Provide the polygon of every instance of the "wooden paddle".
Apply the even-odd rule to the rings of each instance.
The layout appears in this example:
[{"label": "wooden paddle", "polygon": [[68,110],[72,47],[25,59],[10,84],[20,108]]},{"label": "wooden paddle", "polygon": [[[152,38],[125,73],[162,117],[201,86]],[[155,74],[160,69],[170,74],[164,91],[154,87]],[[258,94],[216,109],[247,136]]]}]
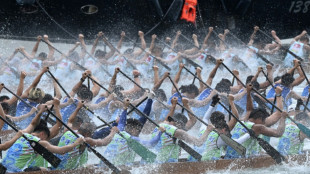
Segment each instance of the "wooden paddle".
[{"label": "wooden paddle", "polygon": [[218,103],[228,112],[249,132],[250,136],[256,139],[261,147],[279,164],[280,163],[284,160],[285,160],[284,156],[283,156],[267,142],[264,140],[256,136],[253,130],[248,129],[246,125],[237,118],[233,113],[229,111],[229,109],[224,106],[221,102]]},{"label": "wooden paddle", "polygon": [[[60,164],[61,160],[52,153],[49,151],[38,142],[28,139],[23,133],[22,137],[29,142],[30,146],[39,154],[46,160],[54,167],[57,168],[58,165]],[[2,120],[8,125],[15,131],[18,132],[18,129],[11,124],[4,118],[1,115],[0,118]]]},{"label": "wooden paddle", "polygon": [[[227,145],[231,147],[235,150],[236,150],[237,153],[244,157],[246,152],[246,148],[244,147],[240,144],[231,138],[224,134],[221,134],[215,130],[212,130],[217,133]],[[198,120],[205,125],[208,126],[208,124],[201,119],[189,110],[179,103],[177,101],[177,105],[178,105],[184,109],[190,114],[194,116]]]},{"label": "wooden paddle", "polygon": [[[297,125],[299,129],[309,137],[310,137],[310,130],[308,128],[303,125],[299,123]],[[281,113],[284,112],[270,101],[263,96],[263,95],[259,93],[256,89],[252,88],[252,90],[258,94],[258,95],[264,99],[269,103],[275,108],[281,112]],[[234,76],[235,76],[236,79],[240,81],[243,86],[245,86],[231,71],[223,62],[222,65]],[[296,122],[295,120],[294,123]]]},{"label": "wooden paddle", "polygon": [[[121,171],[107,159],[103,156],[97,151],[95,149],[85,142],[84,143],[88,148],[89,149],[101,160],[112,170],[113,170],[113,172],[117,173],[121,173]],[[52,115],[60,122],[71,132],[78,138],[81,137],[74,131],[66,124],[59,118],[49,109],[47,109],[48,113]]]},{"label": "wooden paddle", "polygon": [[[189,146],[180,140],[179,139],[178,143],[180,146],[181,147],[192,156],[199,161],[201,160],[202,156],[194,150]],[[131,103],[129,106],[135,109],[138,113],[139,115],[143,115],[145,117],[151,122],[158,127],[161,127],[149,117],[133,105]],[[99,86],[106,91],[111,94],[111,92],[95,80],[90,77],[89,77],[91,80]],[[118,98],[119,101],[123,102],[122,100]],[[172,137],[171,135],[167,133],[170,137]],[[97,119],[101,119],[100,117]],[[104,120],[101,121],[105,122]]]}]

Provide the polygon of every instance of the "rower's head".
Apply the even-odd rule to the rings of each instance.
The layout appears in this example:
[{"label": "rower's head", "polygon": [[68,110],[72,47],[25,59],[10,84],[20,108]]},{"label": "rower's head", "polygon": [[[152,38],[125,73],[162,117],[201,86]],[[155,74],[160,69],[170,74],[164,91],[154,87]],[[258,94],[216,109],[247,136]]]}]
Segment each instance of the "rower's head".
[{"label": "rower's head", "polygon": [[196,85],[192,84],[188,85],[183,85],[179,88],[180,92],[184,94],[187,98],[192,99],[193,99],[198,96],[199,92],[199,90]]},{"label": "rower's head", "polygon": [[4,95],[0,96],[0,102],[5,102],[9,100],[11,98],[7,97],[9,96]]},{"label": "rower's head", "polygon": [[33,88],[29,91],[28,98],[28,99],[35,102],[40,103],[45,96],[45,94],[43,90],[39,88]]},{"label": "rower's head", "polygon": [[116,85],[113,91],[113,94],[114,92],[117,96],[118,97],[121,99],[124,99],[124,96],[122,92],[124,89],[121,85]]},{"label": "rower's head", "polygon": [[227,79],[223,78],[219,83],[218,82],[215,88],[218,92],[223,93],[228,93],[226,94],[230,93],[230,87],[232,86],[231,82]]},{"label": "rower's head", "polygon": [[92,91],[90,89],[89,90],[87,86],[83,84],[78,90],[77,95],[80,101],[81,100],[85,100],[83,101],[88,102],[92,101],[93,95]]},{"label": "rower's head", "polygon": [[268,112],[264,109],[260,108],[257,108],[255,109],[250,113],[249,120],[255,123],[256,124],[265,124],[265,121],[268,116],[269,118],[269,116]]},{"label": "rower's head", "polygon": [[10,107],[8,103],[6,102],[1,102],[1,105],[5,114],[8,114],[10,110]]},{"label": "rower's head", "polygon": [[37,57],[38,60],[46,60],[47,58],[47,54],[44,52],[43,52],[39,53],[39,55]]},{"label": "rower's head", "polygon": [[49,94],[45,94],[45,95],[41,101],[39,102],[42,104],[44,104],[49,101],[54,100],[54,97],[53,96]]},{"label": "rower's head", "polygon": [[154,55],[156,57],[162,57],[163,51],[164,50],[160,47],[156,46],[152,49],[151,54]]},{"label": "rower's head", "polygon": [[165,101],[166,102],[167,101],[167,97],[164,90],[163,89],[159,89],[154,91],[155,95],[157,98],[159,100],[163,102]]},{"label": "rower's head", "polygon": [[46,122],[45,121],[41,119],[39,124],[36,127],[33,132],[33,134],[39,138],[41,139],[39,140],[46,140],[48,139],[50,135],[50,131],[48,127]]},{"label": "rower's head", "polygon": [[172,116],[168,116],[169,125],[170,124],[175,126],[179,129],[181,129],[185,130],[185,127],[188,120],[184,114],[180,113],[176,113],[171,117]]},{"label": "rower's head", "polygon": [[78,114],[75,118],[73,122],[72,123],[72,128],[76,130],[78,130],[84,121],[83,119],[83,115],[82,117],[83,113],[82,115],[81,112],[86,112],[84,110],[80,110]]},{"label": "rower's head", "polygon": [[125,50],[124,55],[132,54],[134,50],[131,48],[129,48]]},{"label": "rower's head", "polygon": [[79,128],[78,131],[82,136],[87,137],[91,137],[94,132],[96,128],[96,127],[93,123],[85,122],[87,123],[82,123]]},{"label": "rower's head", "polygon": [[309,44],[309,37],[306,35],[305,35],[301,37],[299,41],[303,43],[304,44]]},{"label": "rower's head", "polygon": [[246,81],[246,85],[250,83],[251,82],[253,77],[255,77],[253,75],[249,75],[248,77],[247,75]]},{"label": "rower's head", "polygon": [[70,53],[68,57],[70,60],[79,61],[80,57],[77,51],[72,51],[74,52]]},{"label": "rower's head", "polygon": [[107,52],[100,49],[97,49],[94,56],[99,59],[102,59],[106,56]]},{"label": "rower's head", "polygon": [[138,120],[133,118],[130,118],[126,120],[126,124],[125,131],[131,135],[134,136],[139,136],[140,133],[143,127],[142,123]]},{"label": "rower's head", "polygon": [[280,80],[281,80],[281,76],[276,76],[274,79],[274,81],[275,83]]},{"label": "rower's head", "polygon": [[180,44],[176,44],[174,48],[174,51],[179,52],[183,52],[183,46]]},{"label": "rower's head", "polygon": [[212,113],[210,117],[210,120],[213,125],[214,125],[219,122],[221,121],[225,121],[225,116],[222,112],[218,111],[216,111]]},{"label": "rower's head", "polygon": [[281,84],[285,86],[285,87],[289,87],[294,81],[295,80],[293,76],[294,75],[288,74],[290,73],[285,73],[285,74],[281,76]]},{"label": "rower's head", "polygon": [[309,125],[310,127],[310,118],[308,114],[304,112],[302,112],[298,113],[295,117],[295,120],[300,123],[308,127]]}]

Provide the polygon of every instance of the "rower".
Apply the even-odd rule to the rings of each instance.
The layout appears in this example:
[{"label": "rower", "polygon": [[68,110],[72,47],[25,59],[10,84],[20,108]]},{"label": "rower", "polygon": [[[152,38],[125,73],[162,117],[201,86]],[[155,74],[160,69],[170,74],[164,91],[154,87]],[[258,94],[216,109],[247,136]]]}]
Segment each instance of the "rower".
[{"label": "rower", "polygon": [[[310,137],[309,137],[301,131],[300,130],[295,123],[291,122],[285,127],[285,129],[284,134],[280,137],[279,142],[277,148],[280,153],[285,156],[287,155],[296,154],[301,154],[303,153],[304,141],[307,137],[309,139]],[[309,127],[310,123],[310,118],[308,114],[304,112],[299,112],[294,118],[297,122]]]},{"label": "rower", "polygon": [[[243,120],[245,120],[244,124],[256,134],[254,135],[265,135],[271,137],[278,137],[282,136],[285,128],[285,119],[286,115],[284,114],[281,115],[280,111],[278,110],[270,116],[265,110],[261,108],[253,109],[253,105],[247,108],[247,112]],[[260,150],[257,140],[253,138],[251,138],[241,144],[247,149],[246,153],[246,157],[249,157],[258,155]],[[238,138],[248,132],[245,129],[241,124],[238,123],[232,131],[232,138]],[[237,152],[230,147],[227,147],[225,158],[236,158],[240,157]],[[281,109],[283,108],[281,92],[283,90],[279,87],[276,88],[277,100],[280,102],[277,102],[277,107]],[[280,119],[278,127],[276,129],[268,127],[276,123]],[[253,87],[251,85],[247,85],[247,91],[251,91]],[[247,103],[251,105],[252,101],[251,97],[247,97],[249,101]],[[250,95],[250,93],[247,94]]]},{"label": "rower", "polygon": [[[47,140],[57,135],[61,127],[62,127],[60,122],[54,126],[50,130],[44,121],[39,118],[46,109],[46,105],[42,105],[39,111],[30,124],[23,130],[24,134],[28,139],[33,140],[38,142],[52,153],[57,153],[59,154],[68,152],[72,150],[76,146],[83,142],[82,138],[77,139],[75,143],[67,146],[61,147],[54,146],[50,144]],[[3,166],[7,168],[8,172],[21,172],[27,168],[38,167],[42,167],[42,161],[37,161],[39,154],[35,153],[33,149],[30,145],[28,141],[27,141],[22,137],[18,139],[8,151],[2,162]],[[60,119],[61,117],[59,110],[59,100],[54,99],[54,107],[55,113]]]}]

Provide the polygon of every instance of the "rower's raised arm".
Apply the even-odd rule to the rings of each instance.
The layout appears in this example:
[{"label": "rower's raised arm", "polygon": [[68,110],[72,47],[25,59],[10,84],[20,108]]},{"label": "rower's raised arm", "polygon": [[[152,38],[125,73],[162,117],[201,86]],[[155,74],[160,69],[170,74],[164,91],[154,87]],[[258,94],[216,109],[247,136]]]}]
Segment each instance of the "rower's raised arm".
[{"label": "rower's raised arm", "polygon": [[[133,95],[137,92],[141,90],[140,87],[135,84],[134,83],[134,87],[128,90],[126,90],[122,91],[123,94],[127,96],[129,96]],[[141,85],[141,81],[139,75],[140,77],[140,72],[137,70],[133,70],[132,75],[133,73],[134,79],[134,81],[139,85]]]},{"label": "rower's raised arm", "polygon": [[31,89],[34,88],[36,88],[41,79],[41,77],[50,69],[47,67],[43,67],[39,74],[37,76],[32,83],[24,92],[21,97],[22,98],[27,98]]},{"label": "rower's raised arm", "polygon": [[[294,39],[295,41],[299,41],[303,36],[307,34],[307,31],[305,30],[303,30],[301,34],[297,35]],[[293,42],[294,42],[294,41],[293,40]]]},{"label": "rower's raised arm", "polygon": [[[24,80],[27,75],[23,70],[20,75],[19,83],[16,94],[17,96],[21,96],[23,92],[24,86]],[[10,105],[11,105],[18,101],[17,97],[13,96],[7,101],[6,102]]]},{"label": "rower's raised arm", "polygon": [[[233,95],[229,94],[228,97],[229,103],[231,107],[231,112],[238,118],[239,118],[239,114],[237,109],[234,103],[234,99]],[[234,116],[228,123],[228,126],[231,131],[235,126],[237,122],[237,121]]]},{"label": "rower's raised arm", "polygon": [[169,117],[172,117],[174,114],[178,99],[179,98],[175,97],[171,100],[172,106],[169,111],[170,112],[166,115],[165,120],[165,121],[169,121]]},{"label": "rower's raised arm", "polygon": [[[188,130],[192,128],[195,124],[197,120],[197,118],[193,115],[190,113],[188,113],[189,119],[186,124],[185,126],[185,130]],[[183,106],[191,112],[193,113],[193,112],[190,107],[188,103],[188,99],[186,98],[182,98],[182,100]]]},{"label": "rower's raised arm", "polygon": [[80,57],[83,61],[84,60],[86,53],[87,50],[84,38],[84,35],[83,34],[79,34],[79,40],[81,44],[80,43],[81,49]]},{"label": "rower's raised arm", "polygon": [[209,40],[211,33],[212,35],[213,29],[213,27],[209,27],[209,29],[208,33],[204,39],[202,47],[203,50],[207,48],[208,44],[208,38]]},{"label": "rower's raised arm", "polygon": [[[56,124],[51,128],[50,129],[50,136],[46,139],[49,140],[53,138],[57,135],[58,135],[58,134],[62,127],[62,123],[57,119],[56,120]],[[55,115],[61,120],[62,120],[62,116],[60,112],[60,103],[59,99],[55,98],[54,98],[53,102]]]},{"label": "rower's raised arm", "polygon": [[133,54],[135,58],[136,57],[142,54],[144,52],[142,51],[146,49],[146,43],[144,37],[144,33],[142,31],[138,31],[139,38],[140,38],[142,50],[141,48],[137,49]]},{"label": "rower's raised arm", "polygon": [[[279,110],[275,110],[277,111],[271,115],[270,116],[266,118],[265,122],[265,126],[269,127],[270,126],[271,126],[277,122],[278,122],[278,121],[281,117],[281,112]],[[275,92],[276,90],[276,99],[277,107],[282,110],[283,110],[283,97],[281,96],[282,90],[280,87],[276,87]]]},{"label": "rower's raised arm", "polygon": [[72,113],[68,119],[68,123],[66,124],[72,129],[73,127],[74,129],[73,124],[80,110],[84,105],[84,101],[79,101],[76,108],[73,113]]},{"label": "rower's raised arm", "polygon": [[91,72],[88,70],[87,70],[83,72],[82,75],[82,76],[78,83],[73,87],[71,92],[68,94],[72,97],[74,97],[76,93],[77,93],[79,89],[82,85],[84,81],[85,81],[87,77]]},{"label": "rower's raised arm", "polygon": [[117,45],[117,48],[120,52],[122,45],[123,41],[125,36],[126,35],[124,31],[121,32],[121,37]]},{"label": "rower's raised arm", "polygon": [[172,49],[174,49],[177,44],[177,42],[181,34],[181,33],[180,29],[179,31],[177,31],[176,35],[172,43],[171,48]]},{"label": "rower's raised arm", "polygon": [[43,112],[45,112],[47,108],[46,109],[47,105],[43,104],[42,104],[38,107],[40,107],[40,109],[29,125],[22,131],[25,133],[32,133],[35,128],[40,122],[40,118]]},{"label": "rower's raised arm", "polygon": [[[93,93],[93,98],[95,98],[98,94],[100,90],[101,89],[99,85],[93,81],[92,80],[93,87],[91,89],[92,95]],[[97,82],[99,82],[99,81],[96,77],[91,74],[92,75],[90,75],[92,79],[93,79]]]},{"label": "rower's raised arm", "polygon": [[47,59],[52,59],[54,55],[55,50],[54,49],[51,42],[49,41],[48,36],[49,35],[44,35],[43,37],[46,43],[47,41],[48,45],[49,52],[47,56]]},{"label": "rower's raised arm", "polygon": [[93,44],[90,54],[93,55],[94,55],[96,48],[98,44],[99,40],[103,35],[103,33],[101,30],[97,35],[97,36]]},{"label": "rower's raised arm", "polygon": [[197,52],[199,47],[199,43],[197,37],[197,36],[198,35],[194,34],[193,33],[192,38],[194,42],[194,47],[190,49],[184,51],[185,54],[193,54]]},{"label": "rower's raised arm", "polygon": [[250,40],[248,44],[248,46],[252,46],[254,42],[254,39],[256,34],[259,29],[259,28],[260,27],[256,26],[255,25],[254,30],[251,36],[250,35]]},{"label": "rower's raised arm", "polygon": [[274,82],[273,73],[273,68],[271,64],[267,64],[266,66],[267,70],[267,75],[268,81],[266,78],[266,81],[262,83],[259,84],[259,88],[262,89],[266,88],[271,85],[270,82],[272,83]]},{"label": "rower's raised arm", "polygon": [[105,59],[108,59],[114,55],[116,50],[115,49],[113,45],[108,41],[106,37],[103,37],[103,40],[106,45],[108,45],[108,46],[110,50],[105,56]]},{"label": "rower's raised arm", "polygon": [[220,65],[223,63],[223,59],[217,59],[216,61],[216,65],[215,66],[210,73],[208,78],[206,82],[207,85],[211,86],[212,84],[212,82]]},{"label": "rower's raised arm", "polygon": [[[173,81],[174,81],[174,83],[178,89],[178,82],[179,82],[182,71],[183,67],[184,69],[184,64],[182,63],[179,64],[179,69]],[[172,87],[171,92],[172,96],[175,92],[177,92],[175,88],[174,87],[173,85]]]},{"label": "rower's raised arm", "polygon": [[37,40],[34,46],[30,55],[26,52],[23,52],[27,54],[24,54],[30,58],[34,58],[36,53],[37,53],[40,42],[41,42],[42,36],[38,35],[40,36],[37,36]]},{"label": "rower's raised arm", "polygon": [[305,76],[302,70],[301,69],[300,65],[300,61],[295,59],[294,62],[294,68],[295,66],[298,72],[299,76],[299,77],[296,78],[291,85],[291,87],[297,86],[301,84],[305,79]]},{"label": "rower's raised arm", "polygon": [[151,43],[149,49],[150,52],[152,52],[155,46],[155,41],[157,37],[157,36],[158,35],[154,34],[153,33]]},{"label": "rower's raised arm", "polygon": [[246,121],[248,121],[249,117],[249,116],[253,110],[254,108],[252,99],[251,95],[251,91],[253,87],[253,85],[251,84],[247,84],[247,88],[246,86],[247,90],[246,89],[247,93],[247,97],[246,112],[244,118],[241,120]]}]

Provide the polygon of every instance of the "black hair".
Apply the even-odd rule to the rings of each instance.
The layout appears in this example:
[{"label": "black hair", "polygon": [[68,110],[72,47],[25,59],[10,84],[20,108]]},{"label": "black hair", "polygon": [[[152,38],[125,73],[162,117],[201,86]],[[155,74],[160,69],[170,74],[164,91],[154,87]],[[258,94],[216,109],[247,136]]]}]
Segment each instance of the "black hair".
[{"label": "black hair", "polygon": [[84,121],[83,116],[82,118],[82,114],[80,114],[80,111],[84,111],[82,110],[80,110],[78,115],[76,116],[72,124],[73,127],[79,127]]},{"label": "black hair", "polygon": [[274,82],[276,82],[280,80],[281,78],[281,76],[277,76],[274,78]]},{"label": "black hair", "polygon": [[270,116],[269,115],[265,109],[261,108],[257,108],[255,109],[250,113],[249,120],[250,118],[257,119],[261,118],[263,122],[264,121],[265,121],[266,118]]},{"label": "black hair", "polygon": [[44,131],[49,138],[50,135],[50,131],[48,127],[47,126],[47,122],[42,119],[41,118],[40,122],[35,128],[33,132],[35,132],[39,133],[43,131]]},{"label": "black hair", "polygon": [[154,54],[155,52],[159,52],[162,58],[163,50],[161,47],[155,46],[152,50],[152,52],[150,53]]},{"label": "black hair", "polygon": [[77,96],[83,100],[87,100],[91,101],[93,97],[93,95],[92,91],[90,91],[86,85],[82,84],[82,86],[78,89]]},{"label": "black hair", "polygon": [[181,129],[185,129],[185,126],[188,120],[184,114],[180,113],[176,113],[171,117],[172,119],[170,120],[180,124],[181,128],[180,126]]},{"label": "black hair", "polygon": [[46,59],[47,58],[47,54],[44,52],[40,52],[42,53],[39,53],[38,57],[42,57],[40,58]]},{"label": "black hair", "polygon": [[3,102],[5,100],[9,100],[11,98],[7,97],[9,96],[3,95],[1,96],[0,97],[0,102]]},{"label": "black hair", "polygon": [[230,86],[232,86],[232,84],[228,79],[224,79],[224,78],[218,83],[217,84],[215,88],[218,92],[222,92],[229,93],[230,91]]},{"label": "black hair", "polygon": [[188,85],[182,85],[179,89],[181,93],[194,93],[196,97],[199,93],[199,90],[196,85],[192,84]]},{"label": "black hair", "polygon": [[29,167],[24,169],[23,171],[26,172],[37,171],[41,171],[41,168],[36,166],[32,167]]},{"label": "black hair", "polygon": [[126,128],[131,129],[131,130],[134,129],[139,129],[137,130],[141,131],[143,127],[142,123],[138,120],[133,118],[130,118],[126,120]]},{"label": "black hair", "polygon": [[294,79],[293,75],[292,75],[288,73],[287,73],[283,75],[282,74],[281,80],[281,84],[287,87],[292,83],[293,83],[295,79]]},{"label": "black hair", "polygon": [[163,89],[159,89],[154,91],[155,95],[156,97],[157,95],[157,98],[161,99],[163,101],[167,101],[167,97],[164,90]]},{"label": "black hair", "polygon": [[253,75],[249,75],[246,79],[246,84],[250,83],[251,82],[253,77],[255,77]]},{"label": "black hair", "polygon": [[89,135],[90,136],[92,135],[96,128],[96,126],[92,123],[82,123],[82,124],[78,130],[81,135],[85,136]]},{"label": "black hair", "polygon": [[40,102],[42,104],[43,104],[49,101],[54,99],[52,95],[48,94],[45,94],[45,96],[43,98]]},{"label": "black hair", "polygon": [[258,82],[256,81],[252,81],[251,83],[254,89],[259,90],[259,86],[260,86]]},{"label": "black hair", "polygon": [[6,102],[2,102],[1,105],[3,109],[3,110],[5,113],[9,113],[10,109],[10,105]]},{"label": "black hair", "polygon": [[134,50],[131,48],[129,48],[125,50],[124,54],[129,54],[133,53]]},{"label": "black hair", "polygon": [[100,49],[97,49],[94,56],[97,57],[106,57],[104,56],[108,53],[107,52]]},{"label": "black hair", "polygon": [[222,112],[218,111],[216,111],[212,113],[210,117],[210,120],[213,125],[216,125],[218,122],[225,121],[225,116]]},{"label": "black hair", "polygon": [[174,48],[174,51],[179,52],[183,51],[183,48],[181,44],[176,44]]}]

